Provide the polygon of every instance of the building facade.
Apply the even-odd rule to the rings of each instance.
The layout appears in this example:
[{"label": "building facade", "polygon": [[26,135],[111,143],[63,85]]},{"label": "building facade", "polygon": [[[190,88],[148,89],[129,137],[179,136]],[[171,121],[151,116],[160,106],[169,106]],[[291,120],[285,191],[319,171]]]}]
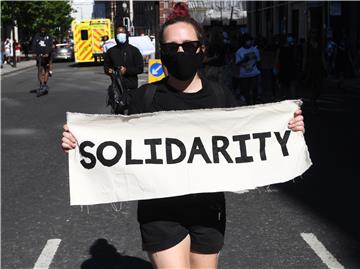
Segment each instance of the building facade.
[{"label": "building facade", "polygon": [[297,39],[303,38],[307,39],[311,30],[317,32],[322,42],[331,37],[337,41],[346,38],[354,47],[360,38],[360,3],[355,1],[247,1],[246,7],[249,32],[252,36],[270,37],[275,35],[284,34],[291,34]]}]

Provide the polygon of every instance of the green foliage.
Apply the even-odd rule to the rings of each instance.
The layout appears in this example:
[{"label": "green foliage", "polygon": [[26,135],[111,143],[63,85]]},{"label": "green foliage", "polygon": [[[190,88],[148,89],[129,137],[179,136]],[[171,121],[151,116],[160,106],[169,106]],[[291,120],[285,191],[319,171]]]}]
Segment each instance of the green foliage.
[{"label": "green foliage", "polygon": [[70,15],[72,11],[70,1],[1,1],[1,21],[2,25],[12,25],[16,19],[19,28],[30,35],[34,34],[42,24],[48,25],[49,31],[52,34],[56,36],[63,36],[70,26],[73,19]]}]

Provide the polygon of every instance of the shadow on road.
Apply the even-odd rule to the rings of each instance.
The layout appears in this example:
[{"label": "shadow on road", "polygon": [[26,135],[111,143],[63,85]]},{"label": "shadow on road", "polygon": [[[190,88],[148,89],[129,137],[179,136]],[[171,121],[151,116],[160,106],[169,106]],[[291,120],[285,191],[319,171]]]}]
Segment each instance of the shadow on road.
[{"label": "shadow on road", "polygon": [[[341,112],[331,113],[322,111],[315,115],[305,114],[306,128],[305,136],[313,165],[301,178],[297,179],[295,183],[290,182],[279,186],[290,196],[298,200],[318,215],[326,219],[327,222],[333,224],[349,234],[352,238],[356,238],[360,239],[360,220],[358,217],[360,210],[360,196],[359,192],[360,188],[359,151],[360,147],[359,136],[355,122],[358,122],[359,113],[347,112],[339,113]],[[349,107],[350,103],[345,104]]]},{"label": "shadow on road", "polygon": [[94,243],[89,250],[91,257],[82,263],[81,269],[139,269],[153,269],[152,265],[148,262],[137,257],[125,256],[117,252],[117,249],[113,245],[109,244],[106,239],[97,239]]}]

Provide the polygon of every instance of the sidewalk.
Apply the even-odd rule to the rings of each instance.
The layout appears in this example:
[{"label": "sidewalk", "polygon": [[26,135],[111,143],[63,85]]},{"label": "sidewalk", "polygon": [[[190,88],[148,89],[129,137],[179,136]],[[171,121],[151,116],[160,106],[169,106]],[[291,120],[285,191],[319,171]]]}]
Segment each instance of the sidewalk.
[{"label": "sidewalk", "polygon": [[1,76],[4,75],[15,72],[31,67],[35,67],[36,63],[36,60],[31,59],[29,60],[25,60],[16,63],[16,67],[12,67],[12,65],[8,64],[3,64],[3,67],[0,72]]}]

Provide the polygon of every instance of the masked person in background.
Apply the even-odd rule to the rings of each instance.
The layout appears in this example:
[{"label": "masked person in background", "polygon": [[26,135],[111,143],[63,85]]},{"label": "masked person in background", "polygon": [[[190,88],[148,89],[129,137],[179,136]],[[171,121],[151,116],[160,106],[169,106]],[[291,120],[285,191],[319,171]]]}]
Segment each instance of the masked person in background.
[{"label": "masked person in background", "polygon": [[40,28],[40,32],[35,35],[33,39],[33,51],[35,52],[36,56],[38,71],[38,78],[40,85],[40,87],[37,92],[38,97],[42,95],[47,94],[49,90],[49,88],[47,84],[48,80],[51,75],[52,61],[53,39],[48,33],[48,29],[46,25],[42,25]]},{"label": "masked person in background", "polygon": [[128,34],[124,26],[117,26],[116,29],[116,45],[107,50],[104,56],[104,70],[106,74],[110,75],[114,70],[119,71],[121,75],[126,88],[129,90],[136,89],[138,86],[138,74],[142,73],[144,65],[143,62],[143,58],[139,50],[135,47],[129,44],[128,39]]},{"label": "masked person in background", "polygon": [[253,44],[253,39],[250,35],[246,34],[243,40],[243,46],[238,49],[235,55],[236,59],[235,62],[240,68],[240,75],[239,73],[240,81],[240,91],[244,94],[246,101],[248,105],[253,105],[256,103],[257,95],[257,85],[258,77],[261,73],[257,66],[260,62],[260,55],[259,51]]},{"label": "masked person in background", "polygon": [[[167,198],[144,200],[138,202],[138,218],[141,233],[143,250],[147,251],[154,268],[161,269],[175,268],[192,269],[213,269],[217,268],[219,253],[223,245],[226,219],[224,192],[200,193]],[[204,36],[201,28],[197,22],[188,16],[178,16],[168,20],[162,27],[159,36],[162,63],[168,71],[168,77],[152,84],[147,84],[131,92],[132,97],[129,107],[129,114],[135,114],[148,112],[228,107],[236,106],[237,102],[230,91],[224,90],[221,85],[203,78],[198,74],[204,55]],[[76,147],[76,139],[65,124],[64,129],[62,147],[66,153]],[[300,110],[295,112],[295,117],[289,124],[289,128],[294,131],[304,131],[304,125]],[[148,94],[152,91],[152,96]]]}]

